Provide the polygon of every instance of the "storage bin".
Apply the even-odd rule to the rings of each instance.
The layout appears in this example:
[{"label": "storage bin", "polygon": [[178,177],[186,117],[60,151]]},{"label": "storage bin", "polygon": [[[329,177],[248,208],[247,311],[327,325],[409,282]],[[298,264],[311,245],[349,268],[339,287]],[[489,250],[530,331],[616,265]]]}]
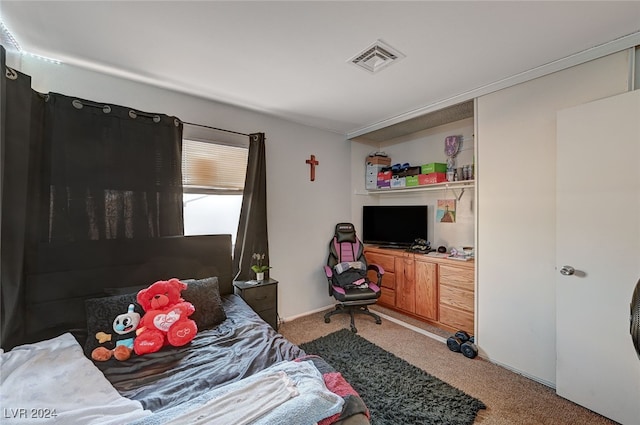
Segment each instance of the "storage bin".
[{"label": "storage bin", "polygon": [[375,156],[368,156],[366,160],[367,165],[380,165],[387,166],[391,165],[391,158],[389,157]]},{"label": "storage bin", "polygon": [[390,187],[393,188],[405,187],[406,185],[406,178],[404,177],[400,177],[394,176],[390,181]]},{"label": "storage bin", "polygon": [[424,185],[438,183],[447,181],[446,177],[446,173],[435,172],[437,173],[421,174],[418,176],[419,182],[420,185]]},{"label": "storage bin", "polygon": [[388,171],[382,171],[378,172],[377,176],[377,180],[380,181],[389,181],[392,177],[392,171],[390,170],[386,170]]},{"label": "storage bin", "polygon": [[390,188],[390,180],[378,180],[377,183],[377,188],[380,189]]},{"label": "storage bin", "polygon": [[367,163],[366,167],[365,186],[366,189],[376,189],[377,185],[378,173],[387,167],[383,165],[376,165]]},{"label": "storage bin", "polygon": [[447,165],[444,163],[429,163],[421,166],[421,174],[442,173],[446,173],[447,169]]},{"label": "storage bin", "polygon": [[406,176],[405,179],[407,188],[408,187],[418,186],[419,184],[419,180],[417,175],[412,175],[414,176]]},{"label": "storage bin", "polygon": [[416,176],[420,174],[421,172],[421,167],[419,166],[414,166],[403,170],[398,173],[398,176],[401,177],[412,176]]}]

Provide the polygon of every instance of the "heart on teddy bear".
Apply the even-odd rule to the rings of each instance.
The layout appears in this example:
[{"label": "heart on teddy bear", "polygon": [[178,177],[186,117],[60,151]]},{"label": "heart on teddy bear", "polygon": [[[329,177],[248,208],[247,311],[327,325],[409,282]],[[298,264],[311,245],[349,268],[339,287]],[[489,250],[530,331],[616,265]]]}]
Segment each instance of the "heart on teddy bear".
[{"label": "heart on teddy bear", "polygon": [[153,323],[156,328],[168,333],[169,328],[180,319],[181,316],[180,311],[173,310],[169,312],[156,315],[153,320]]}]

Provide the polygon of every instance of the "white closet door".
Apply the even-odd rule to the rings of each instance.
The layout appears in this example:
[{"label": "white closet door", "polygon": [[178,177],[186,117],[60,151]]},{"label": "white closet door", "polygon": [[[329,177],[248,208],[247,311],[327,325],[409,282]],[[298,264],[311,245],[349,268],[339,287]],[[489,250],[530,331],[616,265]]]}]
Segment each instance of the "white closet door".
[{"label": "white closet door", "polygon": [[640,276],[640,91],[635,91],[559,111],[557,126],[557,213],[556,276],[557,348],[556,381],[558,394],[620,423],[637,425],[640,420],[640,360],[635,352],[630,333],[630,305],[633,289]]}]

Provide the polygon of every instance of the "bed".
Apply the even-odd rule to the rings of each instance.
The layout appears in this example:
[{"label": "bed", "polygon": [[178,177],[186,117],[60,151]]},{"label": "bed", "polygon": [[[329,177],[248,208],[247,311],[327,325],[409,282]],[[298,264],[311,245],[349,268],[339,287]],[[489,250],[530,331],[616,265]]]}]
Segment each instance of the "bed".
[{"label": "bed", "polygon": [[[12,314],[19,314],[23,327],[17,344],[1,354],[2,423],[131,424],[135,425],[204,423],[209,424],[368,424],[368,410],[354,389],[322,358],[308,355],[269,326],[239,297],[233,294],[231,268],[231,239],[229,234],[162,238],[142,241],[104,241],[59,245],[41,244],[28,262],[23,308]],[[101,363],[90,359],[92,349],[106,342],[96,340],[95,335],[120,311],[135,300],[136,291],[158,280],[167,280],[175,276],[188,285],[182,296],[197,308],[192,317],[198,325],[198,333],[191,343],[181,347],[168,346],[159,351],[121,361],[112,358]]]}]

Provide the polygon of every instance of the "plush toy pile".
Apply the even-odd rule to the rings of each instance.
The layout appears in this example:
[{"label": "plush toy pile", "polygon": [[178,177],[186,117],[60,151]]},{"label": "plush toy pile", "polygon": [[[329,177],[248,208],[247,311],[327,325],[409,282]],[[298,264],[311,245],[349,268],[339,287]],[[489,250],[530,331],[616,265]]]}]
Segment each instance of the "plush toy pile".
[{"label": "plush toy pile", "polygon": [[177,346],[183,346],[192,341],[198,331],[196,323],[188,317],[193,314],[195,310],[194,306],[181,297],[181,292],[187,288],[186,284],[174,278],[167,281],[157,281],[147,288],[140,290],[137,295],[137,302],[142,308],[144,312],[142,316],[134,310],[134,304],[130,304],[126,313],[118,315],[113,322],[112,328],[115,333],[115,337],[110,333],[98,332],[95,336],[99,343],[113,348],[101,346],[93,350],[91,354],[92,359],[98,361],[106,361],[112,358],[122,361],[128,360],[133,352],[140,355],[156,352],[166,345]]}]

